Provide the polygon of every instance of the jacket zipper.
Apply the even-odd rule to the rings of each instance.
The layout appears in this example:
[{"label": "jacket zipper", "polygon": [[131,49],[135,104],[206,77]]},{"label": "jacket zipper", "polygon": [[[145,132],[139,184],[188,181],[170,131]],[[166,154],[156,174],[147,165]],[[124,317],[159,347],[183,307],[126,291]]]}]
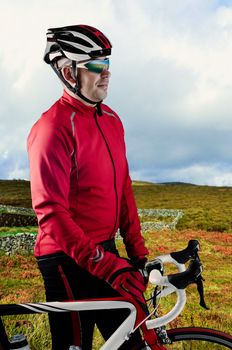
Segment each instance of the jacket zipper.
[{"label": "jacket zipper", "polygon": [[94,116],[95,121],[98,129],[101,134],[104,141],[106,145],[109,155],[111,159],[113,168],[114,176],[114,186],[116,201],[116,210],[115,221],[112,233],[110,235],[110,239],[112,239],[115,232],[117,222],[118,212],[118,197],[116,181],[116,172],[115,165],[111,151],[106,139],[102,130],[98,122],[97,117],[97,111],[95,111]]}]

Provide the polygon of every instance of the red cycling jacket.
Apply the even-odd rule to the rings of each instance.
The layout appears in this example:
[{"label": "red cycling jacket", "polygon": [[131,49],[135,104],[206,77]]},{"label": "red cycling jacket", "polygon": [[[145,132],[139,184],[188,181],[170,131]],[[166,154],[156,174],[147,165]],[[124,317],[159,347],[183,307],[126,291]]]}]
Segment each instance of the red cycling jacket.
[{"label": "red cycling jacket", "polygon": [[142,257],[148,254],[143,238],[140,232],[140,225],[130,180],[125,152],[124,133],[122,124],[117,114],[106,105],[102,104],[102,116],[98,115],[95,108],[82,103],[65,92],[63,96],[46,112],[40,118],[32,128],[28,137],[28,150],[30,167],[32,202],[39,222],[39,230],[35,247],[35,255],[39,256],[63,251],[78,263],[83,262],[90,257],[98,243],[114,238],[119,227],[129,257]]}]

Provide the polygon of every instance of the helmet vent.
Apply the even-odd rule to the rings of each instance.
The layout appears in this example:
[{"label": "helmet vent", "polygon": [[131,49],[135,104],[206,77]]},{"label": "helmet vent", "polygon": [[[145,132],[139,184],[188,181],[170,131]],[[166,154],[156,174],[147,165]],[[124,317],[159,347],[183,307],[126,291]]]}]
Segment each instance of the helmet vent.
[{"label": "helmet vent", "polygon": [[[44,59],[46,63],[50,63],[55,60],[59,57],[65,57],[73,61],[79,62],[85,60],[91,59],[92,57],[105,56],[109,56],[111,52],[112,45],[108,39],[102,32],[97,29],[90,26],[84,25],[77,25],[75,26],[69,26],[57,28],[50,28],[47,33],[47,45],[45,51]],[[53,45],[56,43],[57,46]]]}]

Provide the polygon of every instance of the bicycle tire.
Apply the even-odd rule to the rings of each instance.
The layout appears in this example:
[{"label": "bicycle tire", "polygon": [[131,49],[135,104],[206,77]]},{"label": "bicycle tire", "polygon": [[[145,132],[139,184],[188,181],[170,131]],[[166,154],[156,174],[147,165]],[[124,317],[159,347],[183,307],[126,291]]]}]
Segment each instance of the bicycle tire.
[{"label": "bicycle tire", "polygon": [[171,329],[167,331],[168,336],[172,343],[169,345],[163,345],[169,350],[211,350],[215,350],[232,349],[232,336],[223,332],[208,328],[196,327],[188,327],[182,328]]}]

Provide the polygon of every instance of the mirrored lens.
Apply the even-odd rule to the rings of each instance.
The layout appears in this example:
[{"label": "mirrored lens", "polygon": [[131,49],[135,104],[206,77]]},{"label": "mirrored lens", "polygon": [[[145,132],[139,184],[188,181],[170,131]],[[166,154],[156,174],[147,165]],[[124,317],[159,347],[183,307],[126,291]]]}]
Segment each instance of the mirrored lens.
[{"label": "mirrored lens", "polygon": [[109,68],[109,59],[104,59],[106,60],[93,60],[88,62],[84,64],[87,69],[92,72],[96,73],[100,73],[104,70],[108,70]]}]

